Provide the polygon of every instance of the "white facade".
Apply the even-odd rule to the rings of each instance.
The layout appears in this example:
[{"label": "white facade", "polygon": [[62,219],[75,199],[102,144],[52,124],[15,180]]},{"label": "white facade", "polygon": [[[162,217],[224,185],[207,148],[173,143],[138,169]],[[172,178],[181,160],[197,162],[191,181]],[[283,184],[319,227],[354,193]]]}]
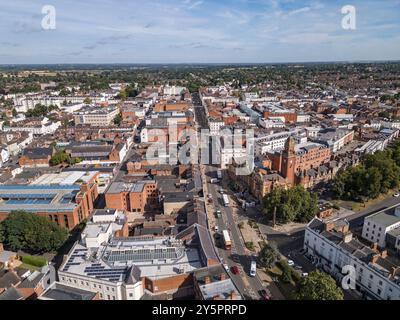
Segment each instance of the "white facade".
[{"label": "white facade", "polygon": [[[383,212],[381,213],[374,214],[365,218],[363,227],[362,236],[365,239],[373,243],[377,243],[380,248],[386,248],[386,234],[390,231],[399,227],[400,227],[400,217],[396,216],[389,215]],[[397,212],[400,216],[399,208],[396,208]]]},{"label": "white facade", "polygon": [[293,133],[287,132],[283,133],[278,133],[265,136],[261,137],[255,138],[255,151],[256,155],[263,155],[269,152],[279,151],[283,149],[288,138],[293,135]]},{"label": "white facade", "polygon": [[310,122],[310,118],[311,119],[310,115],[304,114],[298,114],[297,117],[297,123],[305,123]]},{"label": "white facade", "polygon": [[0,148],[0,167],[2,167],[4,163],[8,161],[9,159],[9,152],[7,148]]},{"label": "white facade", "polygon": [[220,132],[222,127],[226,125],[225,124],[223,121],[210,120],[209,122],[210,132],[211,135],[219,135]]},{"label": "white facade", "polygon": [[58,122],[53,122],[43,123],[40,125],[30,126],[8,127],[4,128],[4,131],[11,131],[28,132],[33,134],[34,135],[41,135],[52,134],[57,131],[57,130],[61,125],[61,121],[56,121]]},{"label": "white facade", "polygon": [[352,266],[356,272],[356,290],[360,293],[364,293],[367,299],[396,300],[400,300],[400,281],[392,277],[388,277],[387,270],[385,270],[376,263],[366,261],[365,258],[362,260],[345,249],[347,244],[353,241],[357,241],[358,246],[362,246],[362,244],[350,236],[345,237],[341,243],[336,243],[325,237],[325,231],[317,230],[309,226],[316,221],[322,221],[318,219],[314,219],[307,227],[305,233],[305,237],[304,248],[307,254],[310,254],[319,267],[340,281],[343,279],[342,270],[343,266]]},{"label": "white facade", "polygon": [[381,123],[380,123],[383,128],[396,129],[400,129],[400,121],[381,121]]},{"label": "white facade", "polygon": [[262,119],[260,119],[259,122],[259,126],[267,129],[282,128],[286,127],[284,121],[280,120]]},{"label": "white facade", "polygon": [[87,111],[78,112],[74,114],[74,120],[76,125],[82,124],[86,124],[94,126],[106,126],[110,125],[115,118],[120,112],[119,108],[100,108],[96,111],[95,109]]}]

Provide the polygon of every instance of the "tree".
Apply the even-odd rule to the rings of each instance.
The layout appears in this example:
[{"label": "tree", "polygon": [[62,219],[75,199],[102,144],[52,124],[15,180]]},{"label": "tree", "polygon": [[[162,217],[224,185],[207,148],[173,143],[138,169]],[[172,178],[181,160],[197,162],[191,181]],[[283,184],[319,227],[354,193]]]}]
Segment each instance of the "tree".
[{"label": "tree", "polygon": [[86,97],[83,102],[84,104],[88,105],[92,103],[92,99],[90,97]]},{"label": "tree", "polygon": [[24,211],[15,211],[10,213],[6,219],[0,223],[0,240],[10,247],[14,250],[30,250],[34,252],[48,252],[58,250],[65,242],[68,236],[67,230],[60,227],[54,222],[45,217],[40,216]]},{"label": "tree", "polygon": [[258,257],[261,265],[264,267],[268,268],[272,268],[277,260],[279,255],[275,244],[271,243],[265,245],[260,252]]},{"label": "tree", "polygon": [[115,125],[120,125],[120,124],[122,121],[122,116],[123,115],[119,114],[114,118],[114,121],[113,121]]},{"label": "tree", "polygon": [[126,100],[127,96],[127,94],[125,90],[121,90],[118,94],[117,97],[122,100]]},{"label": "tree", "polygon": [[350,167],[336,176],[333,180],[332,189],[338,198],[346,200],[363,201],[366,199],[375,199],[381,194],[387,193],[390,190],[398,187],[400,180],[400,143],[394,143],[394,146],[387,150],[364,156],[361,165],[354,167]]},{"label": "tree", "polygon": [[318,200],[316,194],[308,192],[301,186],[297,186],[285,191],[283,188],[276,188],[264,198],[264,213],[272,220],[274,211],[276,207],[276,217],[277,221],[282,223],[299,222],[308,222],[313,219],[318,211]]},{"label": "tree", "polygon": [[56,166],[62,163],[71,163],[72,160],[70,156],[64,151],[66,150],[59,150],[51,157],[50,161],[50,165],[52,166]]},{"label": "tree", "polygon": [[339,287],[336,284],[335,280],[329,275],[319,271],[314,271],[300,281],[298,292],[298,298],[302,300],[343,300],[343,293]]}]

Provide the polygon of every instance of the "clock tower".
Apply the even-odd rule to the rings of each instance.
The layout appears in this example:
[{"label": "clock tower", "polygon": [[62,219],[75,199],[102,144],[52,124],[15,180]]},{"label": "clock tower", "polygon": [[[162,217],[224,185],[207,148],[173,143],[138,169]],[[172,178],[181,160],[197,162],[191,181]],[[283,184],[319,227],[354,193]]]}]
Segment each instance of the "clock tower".
[{"label": "clock tower", "polygon": [[285,179],[292,185],[294,185],[295,181],[295,168],[296,162],[295,143],[296,145],[295,140],[291,137],[289,137],[285,144],[285,146],[284,150],[282,154],[282,174]]}]

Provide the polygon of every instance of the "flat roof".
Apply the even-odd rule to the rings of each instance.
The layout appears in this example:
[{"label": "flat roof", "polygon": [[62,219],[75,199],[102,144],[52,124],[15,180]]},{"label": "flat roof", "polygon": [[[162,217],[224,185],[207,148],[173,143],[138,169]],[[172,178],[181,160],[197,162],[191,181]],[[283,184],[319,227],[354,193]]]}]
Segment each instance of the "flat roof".
[{"label": "flat roof", "polygon": [[80,191],[80,187],[76,185],[2,185],[0,188],[0,212],[6,212],[10,211],[23,210],[31,212],[36,212],[40,211],[47,212],[71,211],[76,207],[75,198]]},{"label": "flat roof", "polygon": [[372,215],[365,218],[365,220],[374,222],[383,226],[385,226],[387,227],[397,223],[400,223],[400,217],[398,217],[394,215],[383,212],[379,213],[377,213]]},{"label": "flat roof", "polygon": [[203,267],[198,248],[186,248],[182,242],[172,237],[164,237],[144,236],[142,237],[118,238],[111,239],[107,244],[102,245],[98,248],[87,248],[81,244],[77,243],[68,256],[66,260],[58,271],[71,273],[113,282],[117,282],[124,281],[128,275],[131,266],[135,266],[139,268],[141,272],[141,276],[156,279],[179,275],[180,274],[190,272],[199,268]]}]

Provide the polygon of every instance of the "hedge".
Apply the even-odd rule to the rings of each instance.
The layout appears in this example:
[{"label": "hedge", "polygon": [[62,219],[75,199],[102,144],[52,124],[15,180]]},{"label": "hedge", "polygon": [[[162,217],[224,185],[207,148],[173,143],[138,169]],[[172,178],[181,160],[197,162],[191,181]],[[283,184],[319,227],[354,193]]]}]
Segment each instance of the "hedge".
[{"label": "hedge", "polygon": [[31,256],[27,255],[22,257],[22,262],[30,265],[38,267],[42,267],[46,265],[47,265],[47,260],[46,260],[43,258],[35,256]]}]

